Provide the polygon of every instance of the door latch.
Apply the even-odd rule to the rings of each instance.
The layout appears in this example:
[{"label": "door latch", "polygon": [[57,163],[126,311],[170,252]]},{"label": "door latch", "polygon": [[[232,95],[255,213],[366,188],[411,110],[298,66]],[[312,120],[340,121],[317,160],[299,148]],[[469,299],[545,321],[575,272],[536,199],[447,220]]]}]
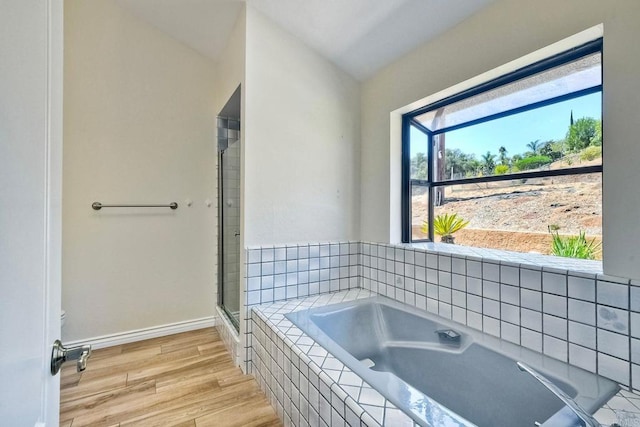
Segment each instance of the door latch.
[{"label": "door latch", "polygon": [[76,360],[77,372],[81,372],[86,369],[87,361],[91,354],[92,350],[90,345],[79,346],[68,348],[64,347],[60,340],[56,340],[53,345],[51,361],[51,373],[54,377],[58,373],[63,363],[69,361]]}]

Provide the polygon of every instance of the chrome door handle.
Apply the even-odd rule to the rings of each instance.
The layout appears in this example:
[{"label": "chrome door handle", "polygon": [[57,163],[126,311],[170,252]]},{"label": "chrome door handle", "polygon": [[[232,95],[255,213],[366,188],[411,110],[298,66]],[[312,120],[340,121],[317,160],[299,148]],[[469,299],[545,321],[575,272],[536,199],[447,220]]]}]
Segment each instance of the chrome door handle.
[{"label": "chrome door handle", "polygon": [[59,371],[63,363],[69,361],[76,360],[77,373],[86,370],[87,360],[91,355],[92,349],[90,345],[81,346],[68,348],[64,347],[60,340],[56,340],[53,345],[51,361],[51,374],[55,376]]}]

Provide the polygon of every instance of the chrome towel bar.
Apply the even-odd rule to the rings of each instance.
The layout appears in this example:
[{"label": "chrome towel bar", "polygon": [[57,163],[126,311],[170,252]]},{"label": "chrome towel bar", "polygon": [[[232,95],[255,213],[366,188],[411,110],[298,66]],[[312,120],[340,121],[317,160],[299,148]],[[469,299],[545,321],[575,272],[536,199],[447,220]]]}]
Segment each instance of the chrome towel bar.
[{"label": "chrome towel bar", "polygon": [[141,205],[125,204],[117,205],[113,204],[109,205],[98,202],[94,202],[91,206],[94,210],[99,210],[103,208],[120,207],[128,207],[132,208],[137,207],[152,207],[169,208],[173,210],[178,209],[178,203],[174,202],[167,204],[139,204]]}]

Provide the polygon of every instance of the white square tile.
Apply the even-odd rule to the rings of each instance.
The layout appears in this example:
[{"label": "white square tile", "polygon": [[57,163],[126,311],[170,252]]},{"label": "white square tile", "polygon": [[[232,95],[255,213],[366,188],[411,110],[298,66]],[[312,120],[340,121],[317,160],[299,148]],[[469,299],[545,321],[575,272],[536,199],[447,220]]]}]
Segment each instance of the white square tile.
[{"label": "white square tile", "polygon": [[482,315],[478,313],[471,311],[467,311],[467,324],[468,326],[478,330],[482,330]]},{"label": "white square tile", "polygon": [[534,351],[542,352],[542,334],[525,328],[521,328],[521,345]]},{"label": "white square tile", "polygon": [[482,312],[482,298],[478,296],[469,294],[467,294],[467,308],[470,310],[480,313]]},{"label": "white square tile", "polygon": [[438,272],[436,269],[428,268],[427,269],[427,282],[435,284],[438,284]]},{"label": "white square tile", "polygon": [[482,263],[478,261],[472,260],[467,259],[466,262],[467,276],[475,278],[482,278]]},{"label": "white square tile", "polygon": [[485,280],[482,280],[482,296],[486,298],[490,298],[495,300],[499,300],[500,296],[500,287],[499,283]]},{"label": "white square tile", "polygon": [[521,322],[522,326],[527,328],[538,332],[542,332],[542,316],[541,312],[530,310],[522,307],[521,312]]},{"label": "white square tile", "polygon": [[563,340],[567,340],[567,333],[568,325],[566,319],[553,316],[552,315],[544,314],[543,317],[543,331],[545,335],[550,335],[558,338]]},{"label": "white square tile", "polygon": [[630,315],[631,336],[635,337],[636,338],[640,338],[640,315],[639,313],[631,312]]},{"label": "white square tile", "polygon": [[443,317],[447,319],[451,319],[452,317],[452,306],[449,304],[441,302],[439,302],[439,310],[438,312],[439,316]]},{"label": "white square tile", "polygon": [[[634,338],[630,338],[631,342],[631,361],[635,363],[640,363],[640,340]],[[637,387],[640,387],[640,383],[638,383]]]},{"label": "white square tile", "polygon": [[452,293],[452,303],[453,305],[465,308],[466,306],[466,294],[463,292],[455,290],[453,290]]},{"label": "white square tile", "polygon": [[442,286],[452,287],[451,286],[451,280],[452,280],[451,276],[452,276],[450,272],[439,271],[438,274],[438,284]]},{"label": "white square tile", "polygon": [[482,280],[477,278],[469,277],[467,279],[467,291],[468,293],[481,296],[482,294]]},{"label": "white square tile", "polygon": [[515,325],[520,325],[520,308],[519,306],[503,303],[501,303],[500,313],[501,319]]},{"label": "white square tile", "polygon": [[595,279],[590,279],[569,275],[568,278],[568,296],[571,298],[579,299],[592,302],[595,302]]},{"label": "white square tile", "polygon": [[519,326],[503,321],[501,324],[501,338],[516,344],[520,345],[520,330]]},{"label": "white square tile", "polygon": [[541,292],[525,289],[521,289],[521,303],[522,307],[537,311],[541,311],[542,307],[542,296]]},{"label": "white square tile", "polygon": [[597,281],[597,303],[624,309],[629,309],[629,285],[620,284],[603,281]]},{"label": "white square tile", "polygon": [[413,427],[414,425],[413,420],[401,411],[397,409],[391,409],[387,408],[385,411],[384,425],[398,427]]},{"label": "white square tile", "polygon": [[584,347],[595,350],[596,348],[596,328],[580,323],[569,321],[569,341]]},{"label": "white square tile", "polygon": [[557,338],[545,335],[543,338],[543,353],[553,358],[563,361],[568,361],[568,346],[567,342]]},{"label": "white square tile", "polygon": [[500,290],[500,297],[501,301],[511,304],[518,305],[520,304],[520,291],[519,287],[502,284]]},{"label": "white square tile", "polygon": [[543,272],[543,291],[547,293],[551,293],[559,295],[566,296],[567,294],[567,276],[563,274],[559,274],[547,272]]},{"label": "white square tile", "polygon": [[286,248],[284,247],[277,247],[274,249],[275,257],[275,261],[282,261],[286,260]]},{"label": "white square tile", "polygon": [[371,388],[363,387],[361,390],[358,402],[362,404],[372,405],[379,406],[384,406],[385,398],[377,391]]},{"label": "white square tile", "polygon": [[440,271],[451,272],[452,265],[452,261],[451,256],[445,255],[438,255],[438,268]]},{"label": "white square tile", "polygon": [[496,318],[491,317],[487,316],[483,316],[483,332],[484,332],[497,337],[500,337],[500,321]]},{"label": "white square tile", "polygon": [[286,250],[286,254],[287,260],[297,260],[298,258],[298,246],[287,246]]},{"label": "white square tile", "polygon": [[261,265],[260,263],[256,263],[254,264],[248,264],[247,277],[257,277],[261,275]]},{"label": "white square tile", "polygon": [[524,268],[520,270],[521,282],[521,287],[533,290],[541,291],[542,287],[542,275],[541,271],[537,270],[532,270]]},{"label": "white square tile", "polygon": [[451,271],[458,274],[463,275],[467,274],[466,273],[466,262],[465,258],[455,257],[456,256],[452,257],[452,266]]},{"label": "white square tile", "polygon": [[483,306],[483,314],[490,316],[497,319],[500,318],[500,302],[490,299],[482,298]]},{"label": "white square tile", "polygon": [[319,401],[320,405],[320,409],[319,413],[322,420],[323,419],[326,423],[330,424],[331,422],[331,407],[329,402],[325,397],[321,395]]},{"label": "white square tile", "polygon": [[544,293],[543,296],[543,312],[557,316],[567,318],[567,298],[562,296]]},{"label": "white square tile", "polygon": [[437,269],[438,267],[438,255],[433,253],[427,253],[427,267],[433,269]]},{"label": "white square tile", "polygon": [[[368,405],[362,405],[365,412],[362,416],[362,421],[365,426],[373,425],[374,426],[379,425],[383,425],[384,413],[384,408],[376,406]],[[373,423],[366,421],[367,417],[372,417]]]},{"label": "white square tile", "polygon": [[629,377],[630,367],[629,363],[611,356],[601,353],[597,353],[598,369],[598,374],[611,379],[625,385],[629,385]]},{"label": "white square tile", "polygon": [[439,308],[437,299],[427,298],[427,311],[436,314],[438,314]]},{"label": "white square tile", "polygon": [[596,352],[592,350],[573,344],[569,344],[569,363],[572,365],[577,366],[586,370],[595,373],[596,369]]},{"label": "white square tile", "polygon": [[248,250],[248,262],[251,263],[257,263],[261,262],[261,250],[259,249],[252,249]]},{"label": "white square tile", "polygon": [[500,282],[506,284],[517,286],[519,285],[520,279],[519,275],[520,269],[515,267],[501,265],[500,270]]},{"label": "white square tile", "polygon": [[482,262],[482,279],[495,282],[499,282],[500,278],[500,265],[488,262]]},{"label": "white square tile", "polygon": [[457,274],[452,274],[452,288],[461,291],[466,291],[466,276]]},{"label": "white square tile", "polygon": [[597,329],[597,350],[601,353],[605,353],[618,358],[626,360],[629,360],[629,350],[630,344],[628,336],[614,333],[603,329]]},{"label": "white square tile", "polygon": [[568,301],[568,318],[572,320],[587,324],[592,326],[596,326],[596,308],[595,304],[578,300],[570,299]]},{"label": "white square tile", "polygon": [[453,306],[452,309],[452,320],[459,323],[463,324],[467,324],[466,310],[463,308],[455,306]]},{"label": "white square tile", "polygon": [[450,304],[451,302],[451,292],[452,292],[451,288],[449,288],[442,286],[438,286],[438,297],[439,301]]}]

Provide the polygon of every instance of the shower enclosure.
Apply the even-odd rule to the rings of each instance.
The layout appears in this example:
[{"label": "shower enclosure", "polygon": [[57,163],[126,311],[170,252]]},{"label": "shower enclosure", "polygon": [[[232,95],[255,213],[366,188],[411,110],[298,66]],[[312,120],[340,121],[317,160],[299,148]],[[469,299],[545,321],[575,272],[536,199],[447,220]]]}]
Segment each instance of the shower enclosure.
[{"label": "shower enclosure", "polygon": [[236,329],[239,330],[240,288],[240,164],[240,88],[238,88],[221,112],[217,120],[218,144],[218,241],[219,245],[218,266],[218,303]]}]

